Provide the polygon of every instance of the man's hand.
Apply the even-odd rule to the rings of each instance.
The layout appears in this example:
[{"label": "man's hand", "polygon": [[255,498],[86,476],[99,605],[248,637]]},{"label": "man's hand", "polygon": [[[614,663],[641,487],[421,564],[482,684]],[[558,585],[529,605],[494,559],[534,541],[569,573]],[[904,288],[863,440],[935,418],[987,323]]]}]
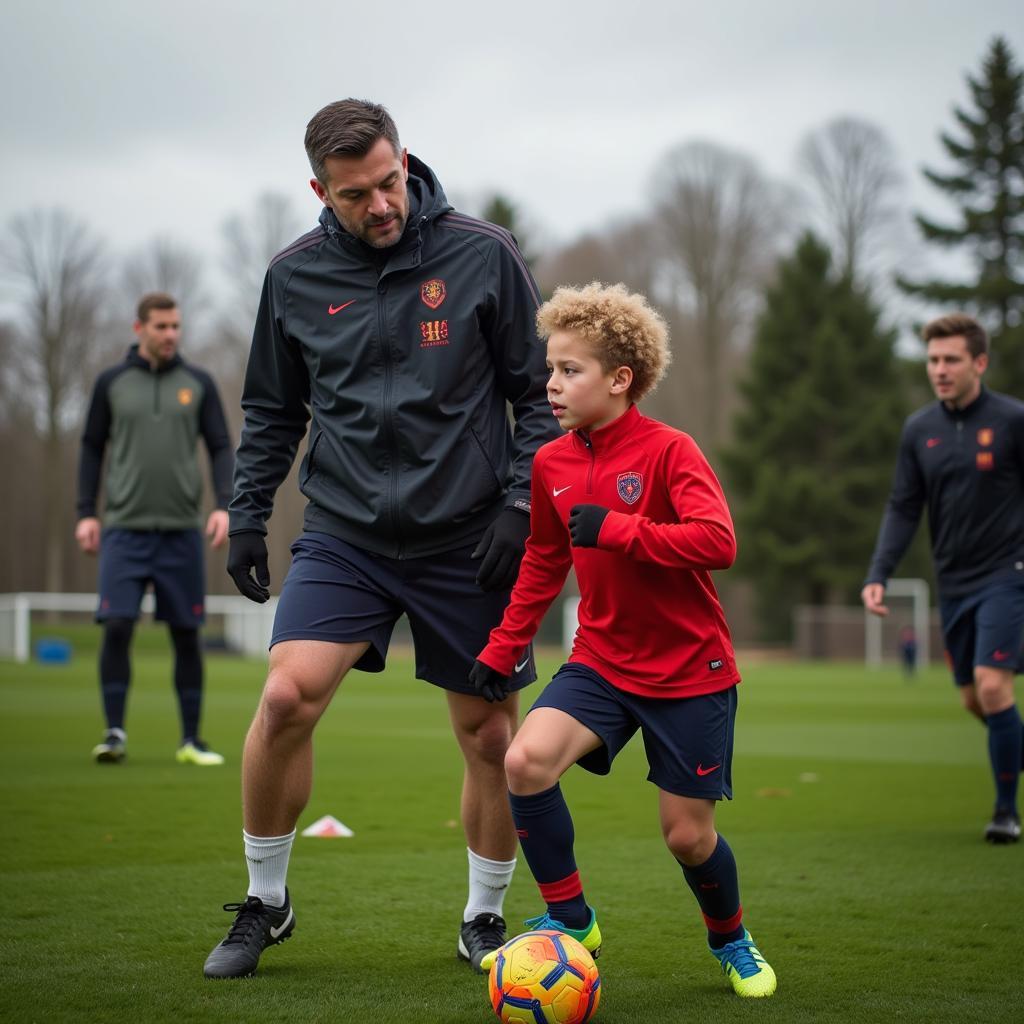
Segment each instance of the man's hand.
[{"label": "man's hand", "polygon": [[80,550],[87,554],[94,554],[98,553],[101,533],[101,527],[100,520],[95,517],[86,517],[79,520],[75,529],[75,538]]},{"label": "man's hand", "polygon": [[210,514],[206,526],[206,536],[210,538],[211,547],[216,549],[222,546],[227,539],[229,524],[228,514],[225,510],[217,509]]},{"label": "man's hand", "polygon": [[482,560],[475,582],[485,591],[496,591],[509,589],[515,581],[530,530],[530,520],[527,514],[514,508],[506,508],[497,517],[487,530],[471,556]]},{"label": "man's hand", "polygon": [[597,547],[600,530],[603,523],[610,510],[602,506],[594,504],[581,504],[571,507],[568,524],[572,546],[577,547]]},{"label": "man's hand", "polygon": [[869,583],[864,586],[861,592],[862,603],[867,611],[878,616],[887,616],[890,610],[884,603],[885,587],[883,583]]},{"label": "man's hand", "polygon": [[489,702],[504,701],[509,695],[510,678],[498,672],[479,660],[475,660],[469,674],[469,679],[477,694]]},{"label": "man's hand", "polygon": [[[227,571],[241,594],[256,603],[265,603],[269,598],[269,584],[268,555],[265,537],[261,532],[249,530],[236,533],[230,536],[227,560]],[[251,571],[255,569],[255,581]]]}]

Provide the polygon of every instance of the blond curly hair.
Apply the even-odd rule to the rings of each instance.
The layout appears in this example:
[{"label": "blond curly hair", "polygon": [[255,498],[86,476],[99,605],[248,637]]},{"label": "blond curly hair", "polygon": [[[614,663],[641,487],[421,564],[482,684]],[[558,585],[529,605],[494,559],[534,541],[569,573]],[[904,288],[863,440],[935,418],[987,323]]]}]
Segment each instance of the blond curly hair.
[{"label": "blond curly hair", "polygon": [[608,286],[596,281],[581,288],[558,287],[550,300],[541,305],[536,315],[538,334],[543,340],[560,331],[569,331],[578,335],[588,344],[607,373],[620,366],[628,366],[634,374],[629,394],[632,401],[638,401],[651,392],[663,377],[671,360],[668,328],[662,316],[651,307],[643,295],[629,292],[622,283]]}]

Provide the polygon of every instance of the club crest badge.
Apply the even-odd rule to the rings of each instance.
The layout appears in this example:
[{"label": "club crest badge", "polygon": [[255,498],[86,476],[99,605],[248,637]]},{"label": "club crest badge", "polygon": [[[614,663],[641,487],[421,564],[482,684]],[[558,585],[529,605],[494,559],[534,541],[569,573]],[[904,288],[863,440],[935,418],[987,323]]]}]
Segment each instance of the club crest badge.
[{"label": "club crest badge", "polygon": [[636,472],[628,472],[617,475],[617,491],[622,500],[630,505],[634,504],[641,496],[643,489],[642,475]]},{"label": "club crest badge", "polygon": [[421,299],[430,309],[435,310],[442,304],[446,297],[446,287],[444,281],[440,279],[432,279],[421,285]]},{"label": "club crest badge", "polygon": [[180,388],[177,392],[177,398],[180,405],[187,405],[191,404],[193,396],[192,390],[188,388]]},{"label": "club crest badge", "polygon": [[992,445],[994,438],[994,431],[990,428],[982,428],[977,433],[977,442],[979,446],[988,447]]}]

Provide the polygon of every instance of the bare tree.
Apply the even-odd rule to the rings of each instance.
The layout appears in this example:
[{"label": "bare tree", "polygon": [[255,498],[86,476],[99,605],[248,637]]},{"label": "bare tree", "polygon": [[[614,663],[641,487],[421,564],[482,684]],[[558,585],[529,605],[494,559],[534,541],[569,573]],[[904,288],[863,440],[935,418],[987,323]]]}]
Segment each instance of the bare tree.
[{"label": "bare tree", "polygon": [[897,205],[896,198],[902,179],[895,153],[885,133],[873,124],[853,117],[839,117],[806,135],[798,150],[798,166],[811,183],[825,236],[832,244],[835,261],[840,272],[855,278],[861,273],[872,241],[893,223]]},{"label": "bare tree", "polygon": [[268,263],[299,233],[298,221],[288,196],[269,191],[259,195],[245,215],[233,214],[223,224],[225,248],[222,264],[231,284],[233,311],[222,328],[226,338],[238,350],[247,353]]},{"label": "bare tree", "polygon": [[130,254],[125,263],[123,283],[125,309],[119,319],[120,324],[131,321],[138,299],[146,293],[157,291],[169,293],[177,301],[186,331],[198,330],[203,316],[210,310],[210,301],[203,284],[204,270],[201,255],[185,246],[165,237],[158,237]]},{"label": "bare tree", "polygon": [[63,439],[81,409],[88,382],[81,369],[90,364],[103,306],[103,277],[106,260],[102,243],[82,224],[60,209],[51,209],[18,216],[11,222],[2,252],[3,273],[13,292],[19,313],[13,335],[15,367],[23,393],[37,411],[34,427],[43,440],[43,517],[46,538],[45,585],[50,590],[63,590],[63,555],[70,497]]},{"label": "bare tree", "polygon": [[751,320],[757,298],[779,246],[787,199],[782,189],[764,178],[753,161],[746,156],[711,143],[697,141],[683,144],[666,154],[655,176],[656,220],[663,230],[669,286],[674,287],[679,307],[692,313],[701,358],[698,370],[704,383],[705,399],[701,439],[713,448],[724,438],[726,377],[740,329]]}]

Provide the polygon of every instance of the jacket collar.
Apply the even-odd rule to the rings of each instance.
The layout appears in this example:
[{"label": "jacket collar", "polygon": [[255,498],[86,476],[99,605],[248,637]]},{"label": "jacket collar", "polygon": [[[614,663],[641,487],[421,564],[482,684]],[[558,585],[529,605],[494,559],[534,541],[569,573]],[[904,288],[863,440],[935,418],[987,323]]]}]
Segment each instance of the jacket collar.
[{"label": "jacket collar", "polygon": [[167,363],[155,368],[139,354],[139,343],[133,343],[126,354],[126,362],[149,373],[165,373],[183,363],[183,359],[178,352]]},{"label": "jacket collar", "polygon": [[959,409],[949,409],[946,404],[940,400],[938,403],[945,414],[954,420],[967,418],[983,410],[987,405],[989,401],[989,393],[983,384],[978,395],[969,405]]},{"label": "jacket collar", "polygon": [[573,446],[597,453],[608,451],[615,447],[635,431],[643,418],[636,405],[632,403],[625,413],[601,428],[591,431],[579,429],[573,431]]}]

